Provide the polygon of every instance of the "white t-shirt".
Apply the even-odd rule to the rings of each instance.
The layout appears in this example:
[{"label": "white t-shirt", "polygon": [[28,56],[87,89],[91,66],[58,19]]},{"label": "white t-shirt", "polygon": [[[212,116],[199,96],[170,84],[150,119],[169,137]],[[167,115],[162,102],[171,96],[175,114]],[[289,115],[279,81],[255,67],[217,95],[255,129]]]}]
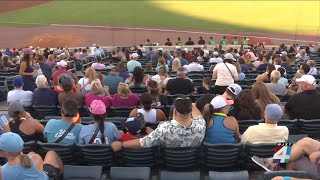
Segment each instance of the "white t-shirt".
[{"label": "white t-shirt", "polygon": [[[234,77],[238,77],[238,75],[236,67],[234,65],[227,63],[219,63],[214,67],[213,72],[217,72],[217,77],[215,85],[222,86],[228,86],[234,83]],[[226,66],[226,65],[228,66],[231,72],[231,74]]]},{"label": "white t-shirt", "polygon": [[220,57],[216,57],[218,58],[215,57],[213,58],[211,58],[209,59],[209,63],[222,63],[223,61],[224,60]]},{"label": "white t-shirt", "polygon": [[[80,83],[81,89],[84,89],[86,91],[91,91],[91,84],[89,83],[89,79],[86,77],[81,78],[78,82],[79,85]],[[98,79],[94,80],[100,82],[100,80]]]},{"label": "white t-shirt", "polygon": [[199,71],[204,71],[204,69],[203,65],[201,65],[196,63],[192,63],[188,65],[183,66],[186,68],[188,72]]},{"label": "white t-shirt", "polygon": [[33,95],[34,94],[30,91],[18,90],[14,89],[14,90],[9,91],[7,97],[7,101],[8,103],[14,101],[20,101],[20,103],[21,103],[23,107],[28,107],[32,105]]},{"label": "white t-shirt", "polygon": [[162,82],[164,84],[166,84],[168,82],[169,78],[168,76],[166,79],[162,80],[161,79],[159,75],[158,74],[151,77],[153,78],[150,78],[158,83],[158,84]]}]

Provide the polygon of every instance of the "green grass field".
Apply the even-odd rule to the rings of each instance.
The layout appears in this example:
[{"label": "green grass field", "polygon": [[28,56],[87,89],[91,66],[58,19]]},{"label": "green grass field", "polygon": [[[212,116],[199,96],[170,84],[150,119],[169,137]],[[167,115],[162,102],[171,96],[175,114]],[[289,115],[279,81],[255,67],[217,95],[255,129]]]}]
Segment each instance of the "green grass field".
[{"label": "green grass field", "polygon": [[[278,32],[301,33],[308,33],[313,34],[320,33],[320,11],[320,2],[314,1],[303,2],[303,1],[242,1],[174,1],[134,1],[70,1],[58,0],[43,5],[14,12],[0,15],[0,24],[5,25],[20,26],[29,24],[18,24],[21,23],[39,23],[39,25],[56,24],[72,24],[95,25],[116,25],[131,26],[150,27],[173,28],[221,31],[243,31],[252,32],[256,31],[263,32],[273,31]],[[10,24],[5,22],[20,22]],[[282,7],[287,5],[287,8]]]}]

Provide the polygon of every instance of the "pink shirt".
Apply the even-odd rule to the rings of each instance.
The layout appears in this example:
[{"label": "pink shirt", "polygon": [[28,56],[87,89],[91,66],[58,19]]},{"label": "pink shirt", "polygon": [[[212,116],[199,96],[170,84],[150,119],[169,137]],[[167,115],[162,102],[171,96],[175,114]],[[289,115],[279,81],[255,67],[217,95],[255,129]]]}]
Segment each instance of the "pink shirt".
[{"label": "pink shirt", "polygon": [[100,69],[98,70],[105,69],[106,69],[106,66],[104,64],[98,63],[93,63],[91,66],[91,68],[96,69]]},{"label": "pink shirt", "polygon": [[93,100],[101,100],[106,106],[106,108],[110,108],[108,107],[112,106],[112,98],[108,96],[105,96],[95,95],[92,93],[88,93],[85,97],[85,104],[88,108],[89,107]]},{"label": "pink shirt", "polygon": [[132,93],[129,97],[125,99],[121,98],[119,94],[117,93],[113,95],[112,102],[112,106],[117,107],[129,107],[138,106],[140,103],[140,99],[138,95]]},{"label": "pink shirt", "polygon": [[253,65],[256,69],[259,65],[263,64],[260,60],[256,60],[258,61],[253,62]]}]

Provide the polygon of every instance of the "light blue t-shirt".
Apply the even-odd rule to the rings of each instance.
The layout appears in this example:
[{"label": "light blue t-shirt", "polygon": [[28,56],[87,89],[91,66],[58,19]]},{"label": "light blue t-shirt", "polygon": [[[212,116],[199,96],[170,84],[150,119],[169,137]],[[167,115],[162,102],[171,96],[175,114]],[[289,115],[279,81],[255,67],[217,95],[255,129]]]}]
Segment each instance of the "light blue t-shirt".
[{"label": "light blue t-shirt", "polygon": [[[120,134],[118,130],[114,124],[110,122],[105,122],[104,125],[104,130],[105,144],[110,144],[115,141],[120,139]],[[97,124],[89,124],[91,125],[83,126],[80,132],[79,139],[79,143],[82,144],[88,144],[96,130],[98,126]],[[102,144],[100,130],[93,142],[93,144]]]},{"label": "light blue t-shirt", "polygon": [[133,72],[134,68],[137,67],[142,67],[140,62],[139,62],[136,60],[130,60],[127,64],[128,73],[129,72]]},{"label": "light blue t-shirt", "polygon": [[48,180],[49,178],[45,172],[41,172],[41,174],[36,167],[33,160],[30,156],[28,156],[30,159],[32,163],[32,164],[31,168],[25,168],[20,165],[18,166],[11,166],[7,163],[3,166],[2,167],[2,180]]},{"label": "light blue t-shirt", "polygon": [[[57,139],[63,135],[66,130],[70,127],[71,123],[66,122],[62,120],[50,119],[52,120],[49,120],[45,127],[44,132],[44,136],[47,140],[50,143],[54,143]],[[79,134],[83,125],[79,124],[75,124],[74,128],[70,131],[60,143],[63,144],[70,144],[77,143],[79,140]]]}]

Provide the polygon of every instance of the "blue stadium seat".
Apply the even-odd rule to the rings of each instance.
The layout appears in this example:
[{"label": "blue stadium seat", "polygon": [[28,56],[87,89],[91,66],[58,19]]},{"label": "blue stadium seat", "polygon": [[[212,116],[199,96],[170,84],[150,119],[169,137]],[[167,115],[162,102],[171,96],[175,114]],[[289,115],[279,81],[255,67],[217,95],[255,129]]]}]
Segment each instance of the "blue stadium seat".
[{"label": "blue stadium seat", "polygon": [[139,180],[149,180],[150,178],[150,168],[148,167],[111,167],[110,170],[110,179],[113,180],[130,180],[134,179]]},{"label": "blue stadium seat", "polygon": [[209,180],[249,180],[249,175],[248,171],[243,171],[227,172],[221,172],[209,171]]},{"label": "blue stadium seat", "polygon": [[101,180],[102,174],[102,166],[76,166],[64,165],[63,179],[66,180]]},{"label": "blue stadium seat", "polygon": [[205,168],[209,170],[217,170],[221,171],[232,170],[239,170],[242,163],[241,162],[241,156],[243,145],[244,144],[215,144],[203,143],[202,151],[204,164]]},{"label": "blue stadium seat", "polygon": [[200,180],[200,171],[188,172],[175,172],[165,171],[161,171],[160,174],[160,180]]},{"label": "blue stadium seat", "polygon": [[102,144],[76,144],[76,149],[79,151],[83,161],[85,165],[94,166],[101,166],[109,168],[109,167],[113,166],[115,161],[114,152],[111,147],[110,145]]}]

